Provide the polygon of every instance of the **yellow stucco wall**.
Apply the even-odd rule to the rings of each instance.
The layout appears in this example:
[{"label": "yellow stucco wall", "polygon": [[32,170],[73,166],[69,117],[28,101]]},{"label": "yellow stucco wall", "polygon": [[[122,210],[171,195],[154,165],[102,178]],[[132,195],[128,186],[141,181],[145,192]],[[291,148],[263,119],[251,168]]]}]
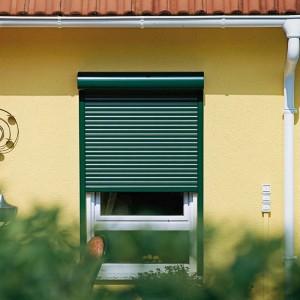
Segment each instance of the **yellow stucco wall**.
[{"label": "yellow stucco wall", "polygon": [[[240,234],[239,230],[231,230],[233,225],[256,230],[259,235],[282,233],[283,225],[283,74],[286,54],[286,40],[282,29],[162,29],[150,30],[127,29],[0,29],[0,108],[7,110],[15,116],[20,128],[20,137],[17,147],[0,162],[0,185],[8,201],[19,207],[19,214],[25,213],[35,202],[48,206],[58,202],[64,206],[66,216],[72,221],[79,221],[79,209],[78,91],[76,85],[77,71],[204,71],[205,75],[204,165],[204,211],[205,221],[221,224],[224,231],[221,242],[210,251],[205,253],[205,258],[212,258],[218,262],[227,260],[226,250],[236,236]],[[262,183],[270,183],[272,187],[272,214],[263,218],[261,212],[261,187]],[[296,117],[296,140],[295,183],[299,182],[299,125]],[[296,184],[296,230],[300,224],[300,207],[297,200],[299,196],[299,185]],[[296,100],[300,95],[300,85],[296,84]],[[300,75],[298,70],[297,83]]]}]

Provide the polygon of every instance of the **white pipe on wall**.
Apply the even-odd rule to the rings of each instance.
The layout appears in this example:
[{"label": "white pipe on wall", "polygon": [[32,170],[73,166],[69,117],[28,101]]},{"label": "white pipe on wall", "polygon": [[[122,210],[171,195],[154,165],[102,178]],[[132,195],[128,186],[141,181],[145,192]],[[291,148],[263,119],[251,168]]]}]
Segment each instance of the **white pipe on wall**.
[{"label": "white pipe on wall", "polygon": [[287,21],[283,27],[286,33],[288,40],[287,58],[284,73],[284,246],[284,259],[285,279],[286,291],[285,289],[286,299],[290,299],[292,288],[292,268],[295,260],[294,251],[294,114],[296,111],[294,107],[294,96],[295,74],[297,63],[299,59],[300,43],[299,45],[300,29],[300,21],[296,20],[291,21]]}]

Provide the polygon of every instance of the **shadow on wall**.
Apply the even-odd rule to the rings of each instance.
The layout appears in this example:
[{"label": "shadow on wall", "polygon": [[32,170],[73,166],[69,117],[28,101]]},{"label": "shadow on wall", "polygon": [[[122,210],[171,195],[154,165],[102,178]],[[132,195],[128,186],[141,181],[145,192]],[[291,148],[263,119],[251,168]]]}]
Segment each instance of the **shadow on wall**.
[{"label": "shadow on wall", "polygon": [[206,94],[237,95],[283,95],[283,72],[286,54],[286,39],[282,29],[145,29],[43,29],[1,29],[2,48],[0,54],[1,65],[0,76],[0,95],[78,95],[76,79],[77,71],[205,71],[205,90]]}]

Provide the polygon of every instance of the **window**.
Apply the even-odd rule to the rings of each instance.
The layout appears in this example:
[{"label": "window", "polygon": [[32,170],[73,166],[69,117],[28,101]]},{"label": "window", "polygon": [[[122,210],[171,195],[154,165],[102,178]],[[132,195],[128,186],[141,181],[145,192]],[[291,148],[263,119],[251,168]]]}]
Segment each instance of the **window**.
[{"label": "window", "polygon": [[[103,192],[99,194],[101,200],[98,201],[99,205],[98,209],[99,211],[99,215],[105,216],[118,215],[117,219],[122,215],[144,216],[165,215],[183,215],[184,205],[184,194],[177,192],[172,193],[172,192],[167,193],[157,192],[137,192],[133,193],[131,192],[111,193],[107,192]],[[146,217],[142,217],[143,220]]]},{"label": "window", "polygon": [[[88,240],[94,235],[99,234],[104,237],[109,245],[110,252],[107,259],[100,272],[100,278],[109,280],[116,279],[130,279],[138,272],[153,270],[160,266],[161,267],[172,264],[184,264],[189,267],[191,272],[196,272],[196,267],[197,255],[196,251],[197,201],[197,195],[194,193],[176,193],[178,203],[176,207],[172,205],[166,205],[168,200],[172,199],[172,193],[147,193],[146,206],[141,205],[145,202],[138,198],[145,193],[120,193],[125,197],[114,195],[115,199],[115,215],[113,212],[107,215],[106,213],[107,204],[103,210],[102,204],[105,193],[96,192],[98,193],[88,193],[87,198]],[[126,204],[132,199],[137,198],[139,202],[139,207],[135,207],[131,214]],[[135,247],[140,244],[144,249],[135,250],[131,253],[127,253],[126,249],[121,251],[118,249],[125,247]],[[161,200],[164,196],[165,198],[162,204],[166,204],[161,210],[156,200]],[[161,240],[172,244],[172,254],[170,256],[169,247],[161,242]],[[145,214],[144,207],[152,209],[146,211],[150,213]],[[155,257],[159,258],[159,264],[155,261]],[[117,208],[119,200],[121,205]]]},{"label": "window", "polygon": [[[202,183],[203,103],[202,98],[203,74],[199,73],[79,73],[78,80],[80,91],[80,135],[81,169],[81,237],[83,243],[97,233],[103,235],[109,245],[107,260],[99,272],[99,279],[129,279],[138,272],[152,270],[166,265],[182,263],[188,265],[191,272],[202,273],[202,242],[197,237],[202,229]],[[171,239],[173,257],[164,252],[163,241]],[[134,240],[140,246],[130,253],[134,246],[129,243]],[[122,248],[119,243],[125,241],[128,249]]]}]

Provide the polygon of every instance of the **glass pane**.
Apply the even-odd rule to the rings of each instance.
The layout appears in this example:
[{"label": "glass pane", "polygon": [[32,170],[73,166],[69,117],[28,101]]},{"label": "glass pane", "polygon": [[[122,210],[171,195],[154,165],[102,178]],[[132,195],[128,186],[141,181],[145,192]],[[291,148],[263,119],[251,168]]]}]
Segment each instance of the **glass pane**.
[{"label": "glass pane", "polygon": [[137,215],[135,216],[144,215],[183,215],[183,203],[184,205],[183,193],[177,192],[172,193],[166,192],[123,192],[117,193],[101,192],[101,215]]},{"label": "glass pane", "polygon": [[[135,232],[131,231],[110,231],[108,232],[100,231],[95,233],[104,237],[107,246],[105,256],[106,263],[178,263],[176,264],[184,263],[188,263],[189,257],[189,233],[181,231],[139,231]],[[169,250],[171,246],[172,251]]]}]

